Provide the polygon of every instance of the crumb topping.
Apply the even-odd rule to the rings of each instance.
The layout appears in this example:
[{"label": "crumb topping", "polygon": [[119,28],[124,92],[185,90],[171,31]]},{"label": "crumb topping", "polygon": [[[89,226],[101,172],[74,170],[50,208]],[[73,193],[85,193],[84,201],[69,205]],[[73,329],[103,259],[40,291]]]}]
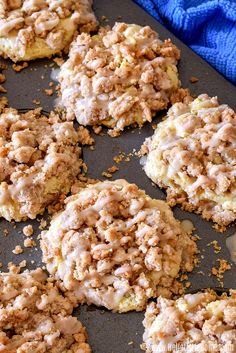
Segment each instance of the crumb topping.
[{"label": "crumb topping", "polygon": [[91,349],[86,342],[87,338],[86,332],[84,328],[77,318],[71,316],[73,305],[68,298],[62,296],[55,284],[46,280],[46,276],[41,269],[20,274],[6,273],[0,274],[0,352],[8,353],[21,352],[33,353],[37,352],[58,353],[63,353],[67,352],[76,353],[90,353]]},{"label": "crumb topping", "polygon": [[40,109],[36,109],[23,114],[13,109],[5,109],[0,116],[0,215],[8,220],[12,219],[19,221],[28,217],[35,218],[37,214],[42,213],[49,204],[56,201],[61,194],[65,194],[69,192],[72,185],[75,181],[81,170],[82,162],[80,158],[81,150],[77,144],[79,137],[71,122],[64,122],[60,121],[59,117],[53,113],[48,117],[42,114]]},{"label": "crumb topping", "polygon": [[148,353],[154,353],[158,352],[167,353],[188,353],[192,352],[205,353],[209,352],[220,353],[232,353],[236,351],[236,291],[232,290],[229,296],[225,294],[220,297],[213,292],[208,292],[192,294],[188,294],[181,298],[175,301],[166,299],[159,297],[156,303],[152,302],[147,308],[143,322],[145,329],[143,337],[144,343],[141,347]]},{"label": "crumb topping", "polygon": [[68,60],[60,67],[59,80],[61,86],[62,104],[67,110],[68,119],[76,118],[81,125],[105,125],[114,130],[112,134],[121,130],[126,126],[135,124],[140,126],[147,121],[151,121],[156,112],[166,108],[171,96],[179,87],[178,75],[176,66],[181,53],[169,39],[163,42],[159,39],[158,34],[149,27],[142,27],[134,24],[116,23],[112,29],[108,27],[100,28],[99,33],[93,36],[84,33],[78,36],[72,44]]},{"label": "crumb topping", "polygon": [[117,180],[113,182],[107,181],[81,188],[77,195],[70,196],[65,202],[65,210],[54,217],[48,231],[42,233],[41,247],[43,251],[43,259],[49,272],[62,281],[65,289],[74,291],[75,296],[79,302],[104,306],[115,311],[123,312],[131,310],[143,310],[149,298],[157,296],[161,294],[168,297],[182,290],[182,286],[176,279],[181,271],[192,271],[194,264],[194,255],[196,251],[196,245],[189,235],[182,231],[180,223],[174,217],[170,209],[164,201],[156,200],[150,198],[134,184],[130,184],[123,180]]},{"label": "crumb topping", "polygon": [[171,206],[179,202],[186,210],[200,212],[205,219],[210,219],[224,227],[236,219],[235,185],[236,145],[236,113],[228,106],[219,104],[216,97],[211,98],[206,95],[201,95],[190,104],[176,103],[168,112],[168,118],[159,124],[153,136],[145,141],[147,148],[147,158],[145,162],[144,170],[151,179],[160,186],[167,188],[167,198]]},{"label": "crumb topping", "polygon": [[15,38],[15,45],[16,53],[11,57],[14,61],[24,57],[27,50],[32,50],[32,46],[36,45],[33,49],[37,52],[43,41],[53,52],[59,52],[63,49],[65,45],[70,43],[76,30],[82,31],[92,31],[96,29],[97,22],[94,14],[92,10],[92,0],[86,0],[9,0],[11,1],[0,0],[0,38]]}]

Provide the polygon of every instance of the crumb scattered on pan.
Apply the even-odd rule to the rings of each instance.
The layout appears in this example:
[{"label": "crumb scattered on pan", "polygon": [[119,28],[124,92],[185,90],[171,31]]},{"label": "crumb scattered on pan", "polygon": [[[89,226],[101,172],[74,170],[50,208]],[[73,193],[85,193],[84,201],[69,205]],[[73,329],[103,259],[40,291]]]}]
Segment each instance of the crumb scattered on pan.
[{"label": "crumb scattered on pan", "polygon": [[28,225],[24,227],[23,230],[23,234],[28,237],[33,235],[34,229],[33,231],[33,227],[32,225]]},{"label": "crumb scattered on pan", "polygon": [[32,239],[31,239],[28,238],[24,240],[24,247],[28,248],[35,247],[36,246],[36,242]]},{"label": "crumb scattered on pan", "polygon": [[194,76],[191,76],[190,81],[191,83],[195,83],[199,81],[200,80],[196,77]]},{"label": "crumb scattered on pan", "polygon": [[23,268],[27,266],[27,262],[28,261],[24,260],[20,262],[19,265],[20,268]]},{"label": "crumb scattered on pan", "polygon": [[23,253],[23,251],[24,251],[20,245],[16,245],[13,251],[12,250],[13,253],[18,255],[19,254]]},{"label": "crumb scattered on pan", "polygon": [[216,276],[218,281],[222,283],[223,284],[222,280],[225,272],[231,269],[231,265],[224,259],[217,259],[218,264],[219,262],[218,268],[216,267],[212,267],[211,274],[212,272],[212,275]]},{"label": "crumb scattered on pan", "polygon": [[8,229],[4,229],[3,231],[3,235],[6,236],[10,235],[9,234],[9,230]]},{"label": "crumb scattered on pan", "polygon": [[114,162],[118,164],[122,162],[123,161],[128,162],[130,161],[132,156],[133,156],[133,152],[132,154],[131,152],[127,154],[124,152],[119,152],[119,154],[113,157]]},{"label": "crumb scattered on pan", "polygon": [[109,178],[111,178],[115,172],[119,170],[119,168],[117,166],[113,165],[113,166],[107,169],[107,170],[102,172],[102,176]]},{"label": "crumb scattered on pan", "polygon": [[45,92],[47,96],[52,96],[54,92],[53,93],[53,89],[44,89],[44,93]]},{"label": "crumb scattered on pan", "polygon": [[221,250],[221,247],[218,242],[217,240],[213,240],[213,241],[207,244],[207,246],[211,246],[212,245],[214,249],[214,251],[217,255]]},{"label": "crumb scattered on pan", "polygon": [[33,99],[33,101],[32,102],[37,105],[41,105],[41,103],[39,99]]},{"label": "crumb scattered on pan", "polygon": [[13,70],[18,73],[19,72],[20,72],[24,69],[28,67],[30,65],[26,62],[21,63],[23,64],[15,64],[15,62],[12,66]]}]

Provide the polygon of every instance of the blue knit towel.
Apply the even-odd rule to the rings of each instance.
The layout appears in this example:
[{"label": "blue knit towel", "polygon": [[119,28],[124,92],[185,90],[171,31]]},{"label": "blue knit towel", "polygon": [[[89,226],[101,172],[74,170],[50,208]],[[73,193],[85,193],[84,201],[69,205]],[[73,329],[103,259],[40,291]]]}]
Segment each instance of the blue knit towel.
[{"label": "blue knit towel", "polygon": [[145,9],[154,17],[160,21],[178,37],[189,46],[198,54],[211,64],[215,68],[236,85],[236,0],[145,0],[134,0]]}]

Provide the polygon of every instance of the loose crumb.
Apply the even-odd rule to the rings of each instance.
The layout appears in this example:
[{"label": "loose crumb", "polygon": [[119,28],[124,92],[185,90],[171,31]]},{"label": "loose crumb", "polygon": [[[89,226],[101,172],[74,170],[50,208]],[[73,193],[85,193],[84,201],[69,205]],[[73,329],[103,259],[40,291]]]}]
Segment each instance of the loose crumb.
[{"label": "loose crumb", "polygon": [[217,240],[213,240],[213,241],[207,244],[207,246],[211,246],[212,245],[214,249],[214,251],[217,255],[221,250],[222,248],[221,247],[218,243]]},{"label": "loose crumb", "polygon": [[191,76],[190,81],[191,83],[195,83],[199,81],[200,80],[196,77],[194,76]]},{"label": "loose crumb", "polygon": [[21,246],[19,245],[18,244],[12,252],[15,254],[19,254],[23,253],[23,250]]},{"label": "loose crumb", "polygon": [[216,276],[218,281],[221,281],[223,278],[224,274],[226,271],[231,269],[231,265],[224,259],[217,259],[218,264],[219,262],[219,266],[218,268],[214,267],[212,269],[212,275]]},{"label": "loose crumb", "polygon": [[26,260],[24,260],[20,262],[19,265],[22,269],[23,268],[27,266],[27,264]]},{"label": "loose crumb", "polygon": [[35,98],[32,102],[37,105],[40,105],[41,104],[40,100],[36,99]]},{"label": "loose crumb", "polygon": [[22,64],[13,64],[12,67],[14,71],[18,73],[19,72],[23,70],[24,69],[29,66],[27,62],[23,62]]},{"label": "loose crumb", "polygon": [[105,171],[102,172],[102,176],[109,178],[111,178],[113,173],[114,173],[120,169],[116,166],[114,164],[113,166],[109,168]]},{"label": "loose crumb", "polygon": [[36,242],[32,239],[25,239],[24,242],[24,247],[28,247],[26,248],[31,247],[32,247],[36,246]]},{"label": "loose crumb", "polygon": [[31,236],[32,236],[33,232],[33,228],[32,225],[28,225],[24,227],[23,230],[23,234],[28,237]]},{"label": "loose crumb", "polygon": [[54,92],[53,91],[52,89],[44,89],[44,92],[47,94],[45,95],[52,96]]},{"label": "loose crumb", "polygon": [[3,233],[5,237],[9,235],[9,233],[8,229],[4,229],[3,232]]}]

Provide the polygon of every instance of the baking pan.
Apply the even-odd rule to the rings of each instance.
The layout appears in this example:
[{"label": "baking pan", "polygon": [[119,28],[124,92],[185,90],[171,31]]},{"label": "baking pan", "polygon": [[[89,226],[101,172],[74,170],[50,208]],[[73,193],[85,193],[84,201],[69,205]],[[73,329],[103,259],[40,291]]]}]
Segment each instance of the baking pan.
[{"label": "baking pan", "polygon": [[[170,38],[181,50],[181,59],[179,69],[182,86],[190,89],[192,94],[197,95],[201,93],[207,93],[211,96],[217,95],[220,101],[228,104],[236,110],[236,88],[161,25],[130,0],[94,0],[94,7],[98,20],[105,17],[109,20],[100,22],[105,25],[109,24],[113,25],[115,21],[122,21],[144,25],[149,25],[160,34],[161,39]],[[113,178],[123,178],[135,183],[152,197],[156,198],[165,199],[165,193],[160,188],[154,187],[141,168],[138,157],[133,154],[134,150],[138,151],[145,138],[153,133],[152,124],[147,124],[141,129],[127,129],[119,138],[112,138],[107,135],[95,137],[96,142],[94,152],[88,147],[83,149],[84,159],[88,166],[88,175],[93,178],[103,179],[102,172],[114,164],[113,158],[121,152],[126,155],[133,153],[128,162],[124,160],[118,165],[119,171],[114,174]],[[142,352],[139,346],[142,340],[143,329],[142,327],[143,313],[114,314],[103,309],[85,305],[75,310],[79,317],[88,330],[90,343],[94,353],[138,353]],[[9,66],[5,72],[7,80],[4,86],[8,90],[7,94],[10,106],[20,109],[37,107],[32,100],[40,100],[42,108],[46,111],[50,111],[53,107],[55,96],[48,97],[44,91],[51,80],[51,71],[56,65],[52,60],[39,60],[29,63],[28,67],[18,74],[12,68],[12,62],[1,60]],[[222,234],[214,231],[212,223],[202,220],[200,216],[182,211],[179,207],[174,207],[174,214],[179,219],[190,219],[194,224],[197,233],[201,238],[198,242],[198,246],[201,251],[199,257],[201,261],[198,268],[189,276],[192,286],[190,290],[196,290],[200,288],[221,286],[216,278],[210,274],[213,266],[218,266],[217,259],[224,259],[230,262],[230,255],[226,247],[226,237],[236,231],[234,227],[229,227],[226,232]],[[27,260],[28,268],[32,269],[41,266],[41,251],[37,248],[25,249],[24,254],[14,255],[12,251],[16,245],[23,243],[22,227],[27,224],[32,224],[34,228],[34,235],[35,241],[40,232],[38,220],[15,224],[11,224],[1,219],[1,228],[0,241],[1,249],[0,260],[3,264],[2,270],[7,270],[6,264],[11,261],[17,264],[23,260]],[[236,280],[235,273],[236,267],[233,263],[231,270],[226,272],[224,276],[224,288],[236,288]],[[221,248],[220,252],[216,254],[210,242],[217,240]],[[190,83],[190,76],[195,76],[200,80],[194,84]],[[154,119],[155,124],[162,118],[163,112]],[[10,233],[5,237],[5,228]]]}]

